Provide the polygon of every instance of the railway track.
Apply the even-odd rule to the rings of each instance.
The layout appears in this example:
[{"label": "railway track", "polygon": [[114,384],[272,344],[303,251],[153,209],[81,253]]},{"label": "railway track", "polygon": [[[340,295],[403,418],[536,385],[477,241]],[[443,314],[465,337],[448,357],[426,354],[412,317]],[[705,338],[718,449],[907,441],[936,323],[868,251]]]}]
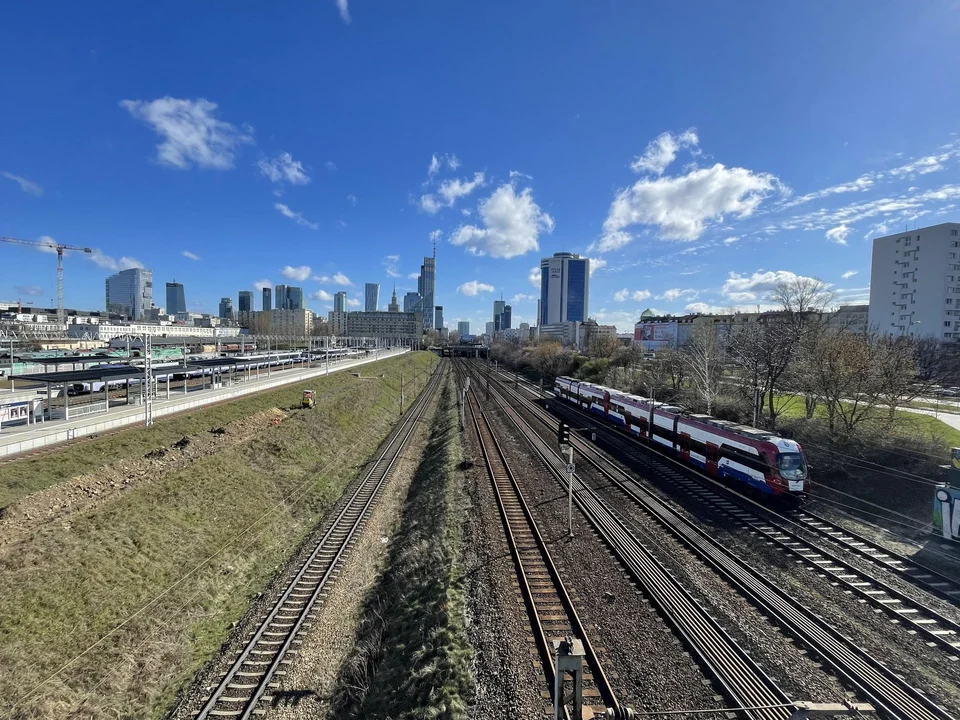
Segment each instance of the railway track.
[{"label": "railway track", "polygon": [[501,518],[546,680],[552,695],[555,689],[556,671],[554,664],[555,644],[571,637],[581,641],[586,659],[583,675],[583,713],[585,717],[600,716],[620,719],[632,717],[620,704],[550,554],[548,547],[539,530],[499,442],[473,393],[468,391],[466,405],[471,423],[476,433],[487,470],[492,482]]},{"label": "railway track", "polygon": [[272,700],[271,691],[279,688],[279,679],[284,673],[282,666],[291,662],[287,657],[299,642],[298,634],[309,625],[315,604],[325,597],[328,586],[337,576],[347,555],[355,543],[391,475],[400,454],[431,401],[444,374],[440,363],[427,386],[388,438],[379,454],[307,559],[276,601],[196,715],[199,720],[210,718],[249,718],[262,712],[261,705]]},{"label": "railway track", "polygon": [[[671,481],[679,488],[716,505],[723,499],[747,510],[752,510],[749,520],[758,531],[790,536],[790,542],[797,542],[796,529],[800,528],[820,537],[832,544],[869,562],[877,568],[893,573],[905,581],[930,594],[960,606],[960,581],[907,556],[903,555],[811,511],[801,510],[791,515],[781,514],[720,483],[715,479],[677,461],[654,448],[655,455],[672,466]],[[602,429],[610,439],[609,444],[620,452],[629,454],[639,461],[646,462],[647,444],[612,427]],[[519,385],[534,397],[549,397],[530,384],[521,381]],[[960,649],[960,628],[952,627],[948,619],[940,629],[952,629],[957,633],[952,649]],[[806,543],[808,549],[823,553],[821,560],[832,559],[830,552]],[[515,382],[512,377],[499,372],[501,382],[508,384]],[[885,584],[878,580],[868,591],[882,588]],[[694,483],[699,484],[709,495],[696,491]],[[561,406],[572,413],[577,411],[564,402]],[[932,611],[927,619],[933,619],[936,613]],[[859,578],[854,582],[861,582],[870,578]],[[886,611],[892,603],[884,603]],[[875,596],[879,601],[888,599]]]},{"label": "railway track", "polygon": [[[791,716],[793,706],[790,699],[779,687],[737,644],[688,591],[642,543],[625,523],[616,516],[594,491],[574,476],[574,500],[587,519],[666,621],[700,662],[713,681],[735,707],[742,708],[742,716],[759,720],[783,720]],[[491,383],[490,398],[508,417],[557,481],[566,489],[565,462],[501,395],[499,390]]]},{"label": "railway track", "polygon": [[[840,633],[798,601],[785,593],[694,524],[649,493],[588,443],[578,438],[571,438],[581,454],[603,477],[606,482],[612,483],[686,547],[691,552],[711,567],[768,617],[824,660],[836,674],[866,697],[883,716],[900,720],[947,720],[952,717],[947,711]],[[504,383],[496,381],[490,385],[497,388],[490,394],[515,423],[521,422],[538,435],[551,432],[555,421],[552,416]],[[513,404],[522,406],[542,427],[538,432],[522,417]],[[575,486],[578,495],[597,497],[590,487],[578,480]],[[563,460],[552,453],[555,464]]]}]

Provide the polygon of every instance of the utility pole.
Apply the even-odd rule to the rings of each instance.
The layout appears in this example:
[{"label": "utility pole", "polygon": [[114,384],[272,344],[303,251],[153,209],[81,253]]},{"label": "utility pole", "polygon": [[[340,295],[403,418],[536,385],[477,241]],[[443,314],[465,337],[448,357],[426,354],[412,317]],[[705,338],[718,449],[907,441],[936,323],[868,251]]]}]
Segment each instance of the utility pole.
[{"label": "utility pole", "polygon": [[152,348],[151,335],[148,333],[143,336],[143,342],[145,361],[144,365],[145,405],[144,423],[145,427],[150,427],[153,423],[153,401],[154,397],[153,384],[152,357]]},{"label": "utility pole", "polygon": [[400,395],[399,399],[400,405],[400,414],[402,415],[403,411],[404,397],[403,372],[401,368],[400,375]]}]

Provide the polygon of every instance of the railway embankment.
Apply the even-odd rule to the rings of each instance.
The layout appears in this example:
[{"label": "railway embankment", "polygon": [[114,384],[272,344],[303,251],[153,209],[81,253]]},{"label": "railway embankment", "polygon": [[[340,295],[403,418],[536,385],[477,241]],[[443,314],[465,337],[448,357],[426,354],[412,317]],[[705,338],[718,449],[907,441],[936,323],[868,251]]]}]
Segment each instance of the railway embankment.
[{"label": "railway embankment", "polygon": [[430,435],[406,501],[399,530],[391,545],[388,562],[366,599],[357,630],[354,647],[342,667],[332,699],[331,716],[372,718],[423,717],[466,718],[472,692],[471,664],[472,652],[465,627],[467,605],[462,566],[464,490],[459,466],[462,454],[453,389],[449,383],[444,389]]},{"label": "railway embankment", "polygon": [[[403,405],[409,405],[438,358],[417,352],[363,367],[362,379],[343,373],[157,422],[154,427],[120,432],[0,467],[0,486],[8,511],[0,523],[15,520],[38,490],[51,491],[84,477],[89,482],[79,490],[84,499],[66,508],[0,546],[0,693],[8,700],[0,717],[157,717],[168,707],[177,689],[214,655],[238,619],[335,502],[396,422],[401,404],[400,373],[404,376]],[[117,489],[117,474],[126,462],[136,467],[136,480]],[[319,400],[314,410],[298,409],[301,391],[313,388]]]}]

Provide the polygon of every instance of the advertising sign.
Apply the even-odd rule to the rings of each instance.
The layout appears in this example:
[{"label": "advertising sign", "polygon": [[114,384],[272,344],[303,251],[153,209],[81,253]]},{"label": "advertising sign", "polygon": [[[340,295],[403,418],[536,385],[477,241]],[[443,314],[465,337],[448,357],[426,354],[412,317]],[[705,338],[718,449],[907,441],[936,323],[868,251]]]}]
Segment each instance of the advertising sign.
[{"label": "advertising sign", "polygon": [[40,401],[24,401],[0,405],[0,423],[21,420],[28,421],[32,413],[32,405]]},{"label": "advertising sign", "polygon": [[960,487],[943,486],[936,489],[935,494],[933,520],[934,527],[941,532],[943,537],[947,539],[960,540]]},{"label": "advertising sign", "polygon": [[634,338],[637,343],[640,343],[645,350],[656,350],[666,346],[676,345],[677,341],[678,325],[674,322],[667,322],[663,323],[637,323],[635,326],[635,333]]}]

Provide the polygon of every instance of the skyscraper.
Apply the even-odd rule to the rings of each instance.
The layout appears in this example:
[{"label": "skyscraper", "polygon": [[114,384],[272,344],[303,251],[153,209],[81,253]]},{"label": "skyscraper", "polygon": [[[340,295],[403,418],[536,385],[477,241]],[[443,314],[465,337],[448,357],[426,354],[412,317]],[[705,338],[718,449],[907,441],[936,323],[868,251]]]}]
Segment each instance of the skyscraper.
[{"label": "skyscraper", "polygon": [[461,337],[470,335],[470,325],[469,321],[458,321],[458,332]]},{"label": "skyscraper", "polygon": [[541,279],[540,324],[548,324],[572,321],[585,321],[589,314],[588,302],[589,298],[589,260],[573,253],[561,252],[541,260]]},{"label": "skyscraper", "polygon": [[411,291],[405,294],[403,304],[403,312],[418,312],[422,311],[422,298],[419,293]]},{"label": "skyscraper", "polygon": [[501,315],[500,328],[502,330],[507,330],[512,328],[512,307],[509,305],[505,305],[503,311]]},{"label": "skyscraper", "polygon": [[228,297],[222,297],[219,306],[219,318],[223,320],[233,320],[233,310],[232,299]]},{"label": "skyscraper", "polygon": [[105,282],[107,312],[120,314],[126,318],[134,320],[141,320],[152,305],[152,271],[139,268],[131,268],[117,273],[107,278]]},{"label": "skyscraper", "polygon": [[285,309],[294,310],[298,310],[303,309],[303,292],[301,287],[287,286],[286,289],[286,298]]},{"label": "skyscraper", "polygon": [[274,303],[275,309],[287,309],[287,286],[283,284],[277,284],[274,289]]},{"label": "skyscraper", "polygon": [[501,300],[494,301],[493,314],[494,331],[497,332],[503,329],[501,326],[502,318],[505,306],[505,301]]},{"label": "skyscraper", "polygon": [[365,312],[376,312],[378,309],[380,284],[376,283],[365,283]]},{"label": "skyscraper", "polygon": [[421,309],[423,313],[424,328],[426,329],[431,327],[434,321],[435,287],[436,275],[436,262],[435,257],[424,257],[424,261],[421,267],[418,282],[418,292],[421,297]]},{"label": "skyscraper", "polygon": [[388,312],[399,312],[400,308],[398,303],[395,286],[394,285],[391,301],[388,307]]},{"label": "skyscraper", "polygon": [[439,331],[444,327],[443,314],[443,307],[438,304],[435,308],[434,328]]},{"label": "skyscraper", "polygon": [[250,313],[253,309],[253,292],[249,291],[240,291],[238,298],[238,313]]},{"label": "skyscraper", "polygon": [[166,314],[173,315],[186,312],[184,288],[181,283],[171,282],[166,282]]},{"label": "skyscraper", "polygon": [[272,304],[271,297],[272,293],[271,288],[267,287],[262,289],[262,311],[268,311],[272,309]]},{"label": "skyscraper", "polygon": [[346,301],[347,297],[346,292],[341,291],[334,294],[334,312],[346,312]]}]

